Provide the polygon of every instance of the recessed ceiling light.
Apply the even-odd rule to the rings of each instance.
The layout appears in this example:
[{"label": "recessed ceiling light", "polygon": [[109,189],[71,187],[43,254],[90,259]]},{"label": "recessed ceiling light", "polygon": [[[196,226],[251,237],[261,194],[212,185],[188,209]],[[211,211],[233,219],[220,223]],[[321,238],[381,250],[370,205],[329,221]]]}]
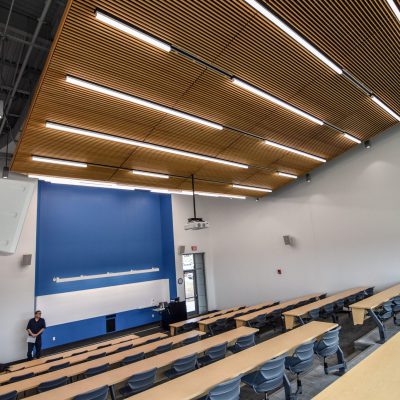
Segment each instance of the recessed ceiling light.
[{"label": "recessed ceiling light", "polygon": [[79,135],[125,144],[133,146],[141,147],[177,155],[193,158],[216,163],[247,169],[248,165],[243,164],[199,154],[157,145],[139,141],[133,140],[89,130],[79,128],[47,121],[45,126],[48,128],[59,130]]},{"label": "recessed ceiling light", "polygon": [[84,168],[88,167],[86,163],[84,163],[66,160],[50,158],[36,156],[32,156],[32,161],[48,163],[52,164],[56,164],[70,166]]},{"label": "recessed ceiling light", "polygon": [[322,158],[305,152],[286,146],[267,140],[265,140],[265,143],[268,145],[296,154],[321,162],[326,162],[326,160]]},{"label": "recessed ceiling light", "polygon": [[149,108],[155,110],[181,118],[213,128],[220,130],[224,127],[221,125],[193,115],[170,108],[138,97],[125,93],[100,85],[91,82],[67,75],[65,80],[69,83],[81,87],[116,98]]},{"label": "recessed ceiling light", "polygon": [[235,188],[247,190],[257,191],[261,192],[265,192],[269,193],[273,191],[270,189],[257,187],[232,184],[232,187]]}]

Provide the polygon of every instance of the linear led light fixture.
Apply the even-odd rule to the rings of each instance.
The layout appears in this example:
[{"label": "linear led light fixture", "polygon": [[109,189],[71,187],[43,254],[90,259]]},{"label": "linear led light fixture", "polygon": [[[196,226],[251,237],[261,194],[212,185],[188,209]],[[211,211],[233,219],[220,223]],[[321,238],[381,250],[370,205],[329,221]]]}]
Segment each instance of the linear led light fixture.
[{"label": "linear led light fixture", "polygon": [[125,93],[100,85],[91,82],[67,75],[66,78],[66,82],[81,87],[116,98],[149,108],[155,110],[178,117],[213,128],[220,130],[224,127],[221,125],[193,115],[170,108],[135,96]]},{"label": "linear led light fixture", "polygon": [[280,176],[281,176],[293,179],[297,179],[298,177],[296,175],[292,174],[279,171],[276,173]]},{"label": "linear led light fixture", "polygon": [[371,99],[377,104],[384,110],[393,117],[399,121],[400,121],[400,115],[395,112],[392,110],[378,98],[374,95],[371,95]]},{"label": "linear led light fixture", "polygon": [[342,74],[343,70],[305,39],[291,28],[289,26],[256,0],[246,0],[244,1],[260,13],[276,26],[282,30],[286,33],[293,39],[310,52],[333,70],[338,74]]},{"label": "linear led light fixture", "polygon": [[358,144],[362,143],[361,142],[361,140],[345,132],[344,131],[343,136],[346,138]]},{"label": "linear led light fixture", "polygon": [[169,175],[156,173],[149,172],[136,170],[132,170],[132,173],[136,175],[146,176],[158,178],[167,179],[169,178]]},{"label": "linear led light fixture", "polygon": [[86,163],[84,163],[66,160],[50,158],[37,156],[33,156],[31,157],[32,161],[48,163],[52,164],[56,164],[70,166],[84,168],[88,167]]},{"label": "linear led light fixture", "polygon": [[223,164],[236,167],[248,169],[248,165],[212,157],[196,153],[187,152],[182,150],[157,145],[139,141],[119,137],[94,131],[79,128],[46,121],[46,127],[84,136],[125,144],[133,146],[141,147],[177,155],[198,159],[211,162]]},{"label": "linear led light fixture", "polygon": [[246,186],[242,185],[232,184],[232,187],[235,188],[241,189],[248,190],[256,191],[269,193],[273,191],[271,189],[255,187],[251,186]]},{"label": "linear led light fixture", "polygon": [[76,281],[89,280],[103,278],[109,278],[123,276],[138,274],[149,273],[159,272],[159,267],[151,267],[153,268],[141,269],[136,270],[132,269],[128,271],[118,272],[109,272],[101,274],[89,275],[83,275],[72,277],[63,278],[57,277],[53,277],[53,282],[58,283],[72,282]]},{"label": "linear led light fixture", "polygon": [[387,0],[387,1],[393,12],[395,14],[399,21],[400,21],[400,10],[395,3],[395,1],[393,0]]},{"label": "linear led light fixture", "polygon": [[[236,195],[217,193],[209,192],[195,191],[195,195],[203,196],[208,197],[220,198],[241,199],[246,199],[246,196]],[[191,196],[194,195],[192,191],[185,190],[181,190],[161,189],[153,189],[150,191],[154,193],[167,194],[175,194]]]},{"label": "linear led light fixture", "polygon": [[320,162],[326,162],[326,160],[322,158],[296,149],[286,146],[267,140],[265,140],[265,144],[284,150],[292,153],[306,157]]},{"label": "linear led light fixture", "polygon": [[275,104],[280,106],[315,123],[319,125],[324,125],[323,121],[301,110],[296,107],[289,104],[273,96],[268,93],[257,88],[235,77],[232,78],[232,83],[252,93],[272,102]]},{"label": "linear led light fixture", "polygon": [[151,45],[167,52],[171,52],[171,46],[165,42],[162,41],[133,27],[128,24],[108,15],[100,10],[96,10],[95,15],[96,19],[107,24],[132,36]]}]

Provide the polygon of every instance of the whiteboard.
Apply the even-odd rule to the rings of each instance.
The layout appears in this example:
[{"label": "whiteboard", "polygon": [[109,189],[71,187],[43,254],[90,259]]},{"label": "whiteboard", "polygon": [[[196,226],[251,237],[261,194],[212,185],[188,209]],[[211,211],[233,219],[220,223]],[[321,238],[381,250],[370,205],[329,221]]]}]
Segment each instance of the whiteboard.
[{"label": "whiteboard", "polygon": [[46,321],[47,326],[51,326],[73,322],[116,313],[138,309],[148,308],[157,305],[161,302],[170,300],[169,283],[169,279],[162,279],[143,282],[112,286],[86,290],[76,291],[40,296],[36,297],[36,309],[41,310]]}]

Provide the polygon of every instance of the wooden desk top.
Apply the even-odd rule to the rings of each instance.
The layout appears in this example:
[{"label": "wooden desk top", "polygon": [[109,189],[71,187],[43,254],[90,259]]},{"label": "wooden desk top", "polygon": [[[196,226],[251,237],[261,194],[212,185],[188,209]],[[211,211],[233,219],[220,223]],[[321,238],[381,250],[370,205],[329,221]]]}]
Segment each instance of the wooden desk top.
[{"label": "wooden desk top", "polygon": [[223,318],[230,318],[235,316],[236,314],[244,312],[245,313],[253,310],[258,308],[270,305],[274,303],[273,301],[267,301],[267,302],[247,307],[247,308],[242,309],[227,313],[221,316],[209,318],[204,320],[199,321],[199,325],[203,325],[207,326],[213,323],[217,320]]},{"label": "wooden desk top", "polygon": [[[46,372],[51,366],[62,364],[69,361],[71,365],[83,362],[90,356],[105,353],[110,354],[114,351],[123,346],[131,344],[135,346],[134,350],[130,349],[119,353],[118,354],[125,356],[139,353],[143,351],[145,352],[151,352],[154,347],[171,342],[177,343],[183,340],[187,337],[191,337],[199,334],[204,336],[205,332],[194,331],[195,334],[191,333],[190,335],[180,335],[170,339],[163,333],[158,333],[150,335],[130,341],[118,344],[86,353],[70,357],[68,357],[52,362],[50,362],[11,372],[0,375],[0,384],[8,381],[11,377],[18,376],[33,372],[35,374]],[[156,338],[168,338],[166,339],[157,341],[148,345],[143,345],[147,340]],[[98,364],[100,365],[104,364],[104,360]]]},{"label": "wooden desk top", "polygon": [[[400,333],[397,334],[362,361],[316,396],[314,400],[362,400],[391,399],[400,399],[400,366],[399,362],[400,356]],[[162,399],[167,399],[164,395]]]},{"label": "wooden desk top", "polygon": [[391,287],[376,294],[351,305],[350,308],[367,309],[373,309],[379,306],[383,303],[400,294],[400,284]]},{"label": "wooden desk top", "polygon": [[[106,356],[97,359],[76,364],[58,371],[50,372],[27,379],[20,382],[0,386],[0,395],[8,392],[11,390],[23,391],[35,387],[40,383],[44,382],[64,376],[75,376],[84,372],[88,369],[106,364],[106,363],[113,364],[120,362],[126,357],[144,352],[145,354],[151,352],[160,345],[170,343],[177,344],[188,338],[199,335],[204,335],[204,332],[196,331],[195,330],[178,335],[140,346],[124,351]],[[30,368],[30,372],[39,372],[47,370],[49,367],[50,363]],[[5,380],[13,375],[23,375],[26,370],[13,372],[0,377]],[[78,358],[84,356],[79,355]]]},{"label": "wooden desk top", "polygon": [[[236,341],[238,337],[257,332],[257,329],[242,327],[200,341],[189,345],[183,346],[159,355],[153,356],[126,366],[119,367],[93,377],[78,381],[59,388],[30,397],[31,400],[68,400],[81,393],[92,390],[104,385],[110,386],[125,381],[134,374],[146,371],[155,367],[160,368],[168,366],[178,359],[195,353],[200,354],[212,347],[225,342],[231,343]],[[4,394],[13,390],[22,391],[35,387],[40,383],[46,381],[56,379],[63,376],[74,376],[83,372],[80,366],[85,364],[84,370],[92,366],[90,361],[83,364],[79,364],[72,367],[42,375],[13,384],[10,384],[0,387],[0,394]],[[104,357],[100,359],[100,365],[108,362],[107,358],[114,357],[112,356]]]},{"label": "wooden desk top", "polygon": [[235,318],[235,320],[240,321],[247,322],[255,318],[260,315],[268,314],[276,310],[282,309],[290,305],[292,305],[298,303],[302,301],[305,301],[311,298],[320,298],[318,297],[324,294],[322,293],[315,293],[317,294],[312,294],[293,299],[268,308],[251,313],[243,315],[239,317]]},{"label": "wooden desk top", "polygon": [[141,339],[140,337],[134,334],[131,334],[123,336],[95,343],[90,345],[74,348],[70,350],[62,352],[52,354],[48,356],[42,357],[40,359],[36,359],[12,365],[11,364],[8,368],[9,371],[14,371],[34,366],[40,364],[46,363],[46,361],[56,358],[61,357],[65,358],[70,356],[75,353],[83,351],[91,351],[96,350],[99,346],[111,344],[112,345],[129,341],[136,339]]},{"label": "wooden desk top", "polygon": [[326,305],[345,298],[356,293],[366,290],[369,287],[357,287],[359,288],[354,288],[343,291],[327,297],[326,298],[306,305],[295,309],[284,312],[283,315],[294,316],[298,317],[305,315],[310,311],[315,309],[320,308]]},{"label": "wooden desk top", "polygon": [[193,399],[205,394],[216,385],[224,381],[249,372],[259,367],[269,360],[285,353],[290,352],[303,343],[316,338],[337,326],[337,324],[314,321],[306,325],[300,327],[292,331],[287,332],[264,342],[195,371],[150,389],[135,396],[129,397],[129,400],[153,400],[157,399],[170,400],[188,400]]},{"label": "wooden desk top", "polygon": [[170,327],[178,328],[188,323],[195,323],[201,320],[211,318],[216,315],[223,314],[238,310],[239,306],[235,307],[233,307],[229,309],[222,310],[215,312],[194,317],[187,320],[174,323],[170,323]]}]

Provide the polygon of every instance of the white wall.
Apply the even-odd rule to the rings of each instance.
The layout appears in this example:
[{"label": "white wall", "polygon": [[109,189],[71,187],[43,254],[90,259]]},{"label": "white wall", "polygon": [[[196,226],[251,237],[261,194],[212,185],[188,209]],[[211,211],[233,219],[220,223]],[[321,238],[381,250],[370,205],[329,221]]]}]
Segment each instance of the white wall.
[{"label": "white wall", "polygon": [[[213,294],[216,307],[224,307],[240,303],[251,304],[267,299],[284,299],[316,291],[333,292],[354,286],[375,285],[378,289],[400,281],[400,127],[396,126],[374,140],[372,148],[367,150],[361,145],[312,173],[312,182],[308,184],[302,179],[257,202],[253,199],[242,201],[238,200],[198,198],[200,215],[207,218],[211,225],[210,230],[187,233],[181,230],[175,240],[176,245],[187,243],[200,243],[205,249],[212,274]],[[176,233],[183,223],[191,198],[174,196],[174,222]],[[295,247],[285,246],[281,237],[286,234],[293,236],[296,242]],[[283,274],[277,275],[277,268],[282,268]]]},{"label": "white wall", "polygon": [[[5,256],[0,255],[0,271],[1,275],[0,282],[1,316],[3,323],[2,329],[0,329],[0,363],[4,363],[19,359],[25,358],[27,350],[26,337],[26,332],[25,330],[28,319],[33,317],[34,305],[35,267],[36,239],[37,197],[37,184],[31,201],[17,248],[16,254]],[[32,254],[32,266],[21,267],[22,256],[25,254]]]}]

